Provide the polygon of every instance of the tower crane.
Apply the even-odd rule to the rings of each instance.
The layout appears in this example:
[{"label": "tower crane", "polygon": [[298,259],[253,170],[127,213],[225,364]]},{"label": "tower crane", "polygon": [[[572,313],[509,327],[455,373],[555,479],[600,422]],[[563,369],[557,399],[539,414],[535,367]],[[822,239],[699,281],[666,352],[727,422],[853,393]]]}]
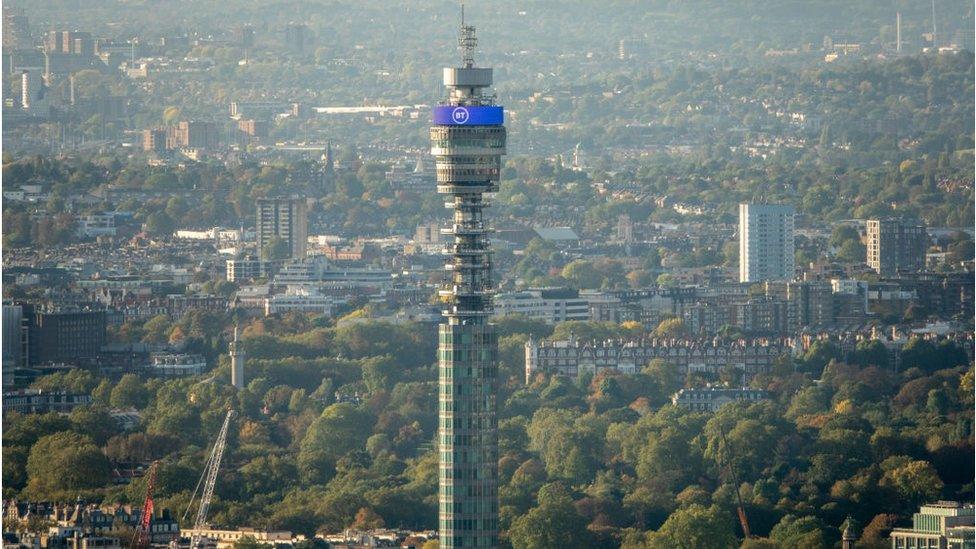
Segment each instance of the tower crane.
[{"label": "tower crane", "polygon": [[154,512],[154,502],[153,498],[155,485],[157,466],[158,462],[153,462],[150,467],[147,473],[147,484],[146,495],[139,523],[136,528],[130,545],[130,549],[145,549],[149,546],[150,538],[150,528],[152,519]]},{"label": "tower crane", "polygon": [[228,410],[226,417],[210,454],[203,473],[196,487],[182,519],[185,520],[188,515],[194,498],[202,484],[203,488],[194,522],[191,540],[191,549],[197,549],[203,546],[202,536],[200,532],[208,526],[207,517],[221,461],[225,450],[227,434],[230,422],[234,413],[233,410]]}]

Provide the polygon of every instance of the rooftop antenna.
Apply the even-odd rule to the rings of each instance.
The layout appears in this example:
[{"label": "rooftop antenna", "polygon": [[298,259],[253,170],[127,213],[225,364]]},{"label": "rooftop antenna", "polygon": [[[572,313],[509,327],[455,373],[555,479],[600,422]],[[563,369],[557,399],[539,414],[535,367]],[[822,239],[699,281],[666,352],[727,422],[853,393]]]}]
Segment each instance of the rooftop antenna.
[{"label": "rooftop antenna", "polygon": [[935,0],[932,0],[931,4],[932,8],[932,43],[933,47],[938,48],[937,36],[936,11]]},{"label": "rooftop antenna", "polygon": [[464,5],[462,1],[461,6],[461,22],[459,38],[459,44],[462,50],[463,63],[465,68],[470,68],[474,66],[474,58],[473,60],[474,51],[477,45],[476,30],[474,26],[466,25],[464,15]]}]

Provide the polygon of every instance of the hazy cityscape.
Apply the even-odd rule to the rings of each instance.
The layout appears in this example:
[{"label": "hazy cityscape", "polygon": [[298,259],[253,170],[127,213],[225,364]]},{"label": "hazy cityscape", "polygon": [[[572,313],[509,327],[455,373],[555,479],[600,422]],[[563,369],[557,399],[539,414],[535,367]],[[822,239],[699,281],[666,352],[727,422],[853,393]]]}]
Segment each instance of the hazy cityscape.
[{"label": "hazy cityscape", "polygon": [[492,1],[223,0],[3,0],[2,5],[2,528],[4,549],[650,548],[976,549],[974,262],[974,4],[957,0]]}]

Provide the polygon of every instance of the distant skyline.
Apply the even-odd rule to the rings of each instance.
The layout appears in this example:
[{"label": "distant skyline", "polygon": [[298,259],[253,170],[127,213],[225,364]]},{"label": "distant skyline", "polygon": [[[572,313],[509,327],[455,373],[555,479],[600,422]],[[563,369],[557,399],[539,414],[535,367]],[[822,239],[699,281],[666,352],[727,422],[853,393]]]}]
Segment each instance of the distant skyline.
[{"label": "distant skyline", "polygon": [[355,0],[9,0],[3,10],[2,360],[4,544],[14,548],[195,549],[214,542],[224,549],[410,546],[419,549],[871,548],[973,541],[976,384],[975,4],[958,0],[841,1],[503,0],[462,6],[457,0],[362,2]]}]

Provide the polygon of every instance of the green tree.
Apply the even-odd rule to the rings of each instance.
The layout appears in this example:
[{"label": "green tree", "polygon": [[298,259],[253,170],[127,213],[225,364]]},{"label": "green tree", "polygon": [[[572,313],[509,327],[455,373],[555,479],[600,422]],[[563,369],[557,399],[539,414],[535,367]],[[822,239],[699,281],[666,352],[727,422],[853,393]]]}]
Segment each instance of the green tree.
[{"label": "green tree", "polygon": [[525,334],[530,335],[535,338],[542,338],[547,337],[552,334],[553,327],[542,320],[534,319],[523,315],[508,315],[492,319],[495,327],[495,331],[499,338],[519,334]]},{"label": "green tree", "polygon": [[233,549],[261,549],[267,546],[257,541],[254,537],[249,535],[245,535],[240,538],[233,543]]},{"label": "green tree", "polygon": [[144,335],[142,339],[144,342],[161,344],[167,342],[169,332],[171,328],[171,324],[168,317],[164,314],[160,314],[151,318],[144,323],[143,327]]},{"label": "green tree", "polygon": [[164,211],[158,211],[149,215],[146,219],[145,226],[145,230],[150,234],[157,237],[167,237],[172,235],[176,228],[176,222]]},{"label": "green tree", "polygon": [[647,534],[647,547],[666,547],[680,549],[728,549],[738,546],[731,515],[716,506],[706,507],[696,504],[679,509],[672,513],[658,531]]},{"label": "green tree", "polygon": [[770,539],[776,542],[782,547],[804,547],[812,549],[816,548],[827,549],[828,545],[824,536],[825,525],[819,518],[811,516],[800,517],[793,515],[785,515],[773,528],[770,533]]},{"label": "green tree", "polygon": [[42,437],[62,431],[67,431],[72,428],[69,419],[55,412],[44,414],[34,414],[22,415],[14,413],[4,414],[3,447],[14,446],[29,447]]},{"label": "green tree", "polygon": [[389,357],[386,356],[382,357],[372,357],[362,360],[362,377],[367,389],[371,394],[381,390],[387,390],[391,388],[393,379],[395,379],[397,372],[396,363]]},{"label": "green tree", "polygon": [[96,444],[101,445],[105,444],[118,430],[117,424],[114,418],[104,408],[86,407],[78,407],[71,412],[69,416],[72,426],[72,430],[80,434],[90,436]]},{"label": "green tree", "polygon": [[544,485],[539,491],[539,505],[514,521],[509,531],[509,536],[513,547],[528,549],[569,548],[588,548],[592,546],[591,535],[585,526],[585,519],[578,513],[568,492],[564,486],[558,483]]},{"label": "green tree", "polygon": [[780,549],[780,545],[773,541],[765,538],[750,538],[750,539],[743,540],[743,542],[738,549]]},{"label": "green tree", "polygon": [[127,408],[132,407],[138,409],[144,408],[147,404],[151,395],[139,379],[135,374],[125,374],[112,390],[110,400],[112,408]]},{"label": "green tree", "polygon": [[935,468],[928,461],[914,460],[904,456],[890,457],[882,463],[882,468],[885,472],[880,482],[881,486],[893,489],[900,497],[906,509],[928,501],[936,501],[941,494],[944,484]]},{"label": "green tree", "polygon": [[283,260],[291,257],[291,249],[287,241],[278,236],[274,236],[266,242],[260,251],[261,259],[268,261]]},{"label": "green tree", "polygon": [[855,353],[855,360],[857,364],[863,367],[870,365],[878,366],[884,368],[888,366],[888,350],[880,340],[865,340],[857,343]]},{"label": "green tree", "polygon": [[595,289],[601,287],[603,280],[603,276],[595,266],[593,262],[585,260],[574,260],[565,266],[560,275],[567,280],[576,288]]},{"label": "green tree", "polygon": [[75,433],[63,432],[43,437],[31,448],[26,467],[28,477],[27,494],[34,499],[62,500],[68,495],[75,496],[72,492],[103,487],[109,480],[110,464],[107,458],[92,441],[89,437]]},{"label": "green tree", "polygon": [[95,388],[97,381],[94,376],[90,371],[79,369],[73,369],[67,372],[59,372],[41,377],[30,386],[33,388],[48,391],[67,391],[73,393],[88,394]]},{"label": "green tree", "polygon": [[813,342],[803,357],[803,370],[819,377],[824,367],[832,360],[839,360],[843,357],[841,350],[838,346],[831,342],[823,340],[818,340]]},{"label": "green tree", "polygon": [[669,338],[676,338],[686,336],[688,331],[683,319],[677,318],[668,318],[661,321],[652,333],[654,337]]},{"label": "green tree", "polygon": [[368,413],[348,403],[338,403],[330,406],[312,423],[301,442],[298,457],[299,472],[304,480],[311,483],[326,483],[335,473],[335,467],[339,459],[350,452],[362,449],[371,432],[372,420]]},{"label": "green tree", "polygon": [[867,251],[865,246],[860,242],[856,240],[848,240],[837,250],[836,257],[839,260],[846,263],[852,263],[857,264],[866,263],[867,259]]},{"label": "green tree", "polygon": [[177,121],[181,114],[180,108],[175,106],[167,106],[163,111],[162,120],[164,124],[169,125],[173,124]]},{"label": "green tree", "polygon": [[2,479],[4,490],[18,491],[25,486],[27,479],[27,473],[26,468],[28,456],[28,452],[26,448],[22,447],[12,447],[4,445],[2,452]]},{"label": "green tree", "polygon": [[679,389],[680,389],[683,383],[680,372],[676,366],[661,359],[653,359],[642,369],[642,373],[650,378],[653,382],[661,391],[660,398],[668,397]]}]

